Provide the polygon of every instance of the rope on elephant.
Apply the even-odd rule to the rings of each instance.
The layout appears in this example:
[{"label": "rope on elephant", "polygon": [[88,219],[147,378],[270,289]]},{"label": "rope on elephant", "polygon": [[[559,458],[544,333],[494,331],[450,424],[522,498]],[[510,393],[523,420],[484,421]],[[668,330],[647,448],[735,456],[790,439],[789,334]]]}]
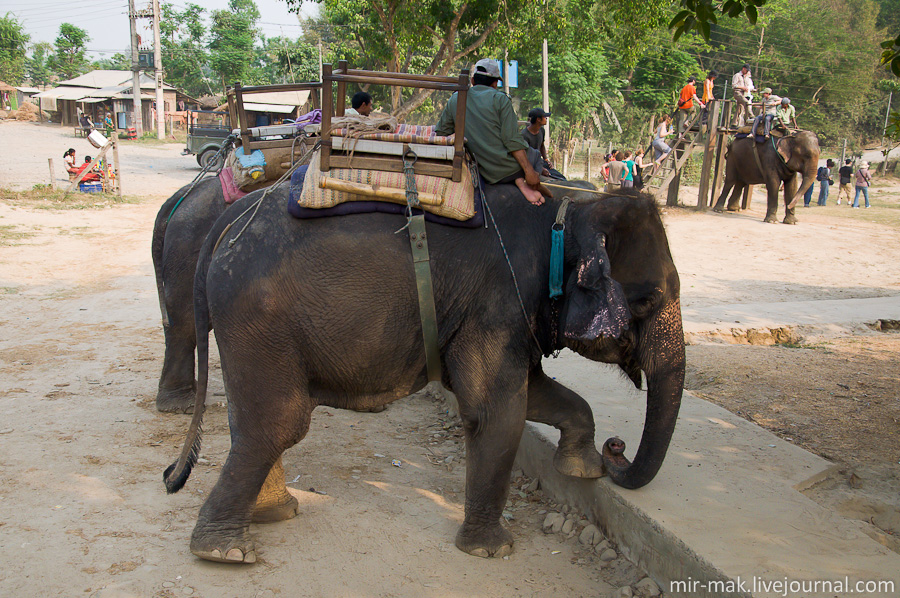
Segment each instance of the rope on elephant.
[{"label": "rope on elephant", "polygon": [[220,155],[223,156],[236,139],[235,134],[231,134],[224,139],[215,156],[212,160],[207,160],[206,164],[202,167],[201,171],[194,179],[187,190],[173,207],[167,219],[167,223],[169,222],[177,209],[194,188],[201,178],[203,178],[209,171],[212,164],[217,163]]},{"label": "rope on elephant", "polygon": [[488,203],[486,195],[482,191],[482,202],[486,211],[497,234],[499,242],[510,271],[518,300],[527,328],[539,351],[543,354],[543,349],[534,332],[521,295],[516,275],[507,251],[498,226]]},{"label": "rope on elephant", "polygon": [[296,169],[305,164],[308,164],[313,153],[318,150],[321,142],[317,142],[314,146],[308,149],[299,160],[295,163],[272,185],[265,190],[259,199],[258,199],[236,218],[230,223],[226,227],[220,235],[214,247],[213,252],[217,249],[221,241],[234,224],[253,209],[253,213],[248,220],[235,237],[228,242],[228,247],[232,248],[253,220],[261,204],[272,190],[280,186],[284,181],[289,179]]},{"label": "rope on elephant", "polygon": [[587,193],[600,196],[609,196],[611,195],[607,192],[599,190],[586,189],[579,187],[575,187],[545,182],[542,182],[542,185],[551,188],[564,190],[569,191],[575,191]]}]

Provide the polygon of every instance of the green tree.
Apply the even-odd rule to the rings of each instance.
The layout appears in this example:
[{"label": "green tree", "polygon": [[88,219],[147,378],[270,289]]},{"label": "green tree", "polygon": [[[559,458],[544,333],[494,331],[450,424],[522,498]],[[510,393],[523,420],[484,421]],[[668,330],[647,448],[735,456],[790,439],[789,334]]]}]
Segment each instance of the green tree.
[{"label": "green tree", "polygon": [[[478,2],[435,0],[317,0],[324,26],[339,39],[337,57],[347,58],[355,67],[396,72],[421,72],[428,75],[446,76],[454,74],[454,70],[475,62],[475,58],[483,48],[497,49],[509,35],[508,25],[524,21],[524,15],[539,16],[541,6],[525,0],[482,0]],[[397,87],[391,90],[391,113],[403,119],[429,99],[431,90],[417,90],[403,96]],[[541,29],[543,21],[535,17],[531,22],[532,35]],[[298,10],[302,0],[286,0],[293,10]]]},{"label": "green tree", "polygon": [[256,53],[251,81],[256,84],[295,83],[311,81],[317,81],[319,77],[318,68],[318,51],[316,47],[302,40],[293,40],[286,37],[279,36],[270,38],[261,37],[260,43],[256,48]]},{"label": "green tree", "polygon": [[55,54],[51,57],[50,64],[55,73],[62,79],[68,79],[73,78],[90,70],[89,62],[85,56],[86,43],[91,39],[85,30],[69,23],[62,23],[57,37],[55,41]]},{"label": "green tree", "polygon": [[121,53],[115,53],[112,57],[95,60],[92,65],[93,69],[113,70],[131,70],[131,59],[123,54]]},{"label": "green tree", "polygon": [[53,73],[50,62],[53,51],[53,46],[47,42],[39,42],[30,47],[31,56],[26,58],[26,62],[25,66],[27,75],[32,84],[38,86],[49,86],[53,79]]},{"label": "green tree", "polygon": [[17,85],[21,83],[25,74],[26,52],[27,46],[30,36],[26,34],[22,25],[16,18],[8,13],[0,19],[0,79],[11,85]]},{"label": "green tree", "polygon": [[259,34],[255,24],[261,16],[254,0],[229,0],[229,10],[217,10],[212,13],[211,39],[209,44],[210,54],[210,65],[225,89],[230,83],[248,81],[254,57],[254,45]]},{"label": "green tree", "polygon": [[212,93],[206,72],[209,55],[205,47],[207,28],[203,20],[205,9],[195,4],[189,4],[180,12],[170,4],[164,2],[161,6],[163,17],[160,24],[163,68],[168,82],[189,94],[198,97],[204,93]]}]

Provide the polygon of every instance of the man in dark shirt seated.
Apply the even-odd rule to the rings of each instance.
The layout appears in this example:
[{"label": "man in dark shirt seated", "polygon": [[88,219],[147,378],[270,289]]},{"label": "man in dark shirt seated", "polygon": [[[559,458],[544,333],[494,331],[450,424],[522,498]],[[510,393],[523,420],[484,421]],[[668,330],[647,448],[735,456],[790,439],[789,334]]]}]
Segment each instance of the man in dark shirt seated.
[{"label": "man in dark shirt seated", "polygon": [[[539,152],[527,146],[518,129],[518,121],[510,99],[496,88],[501,77],[497,63],[490,59],[482,59],[476,63],[472,80],[473,85],[468,92],[466,102],[465,134],[467,146],[475,157],[481,175],[488,184],[514,183],[530,203],[540,205],[544,203],[544,195],[552,197],[549,191],[541,185],[540,173],[543,169],[543,162]],[[446,104],[435,130],[437,135],[451,135],[455,129],[455,118],[458,94],[454,93]]]}]

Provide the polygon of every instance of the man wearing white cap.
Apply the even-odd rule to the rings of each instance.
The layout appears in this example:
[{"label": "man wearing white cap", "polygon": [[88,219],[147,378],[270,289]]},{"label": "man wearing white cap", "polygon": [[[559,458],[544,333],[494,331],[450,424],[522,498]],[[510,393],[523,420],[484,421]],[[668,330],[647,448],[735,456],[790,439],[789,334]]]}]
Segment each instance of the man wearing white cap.
[{"label": "man wearing white cap", "polygon": [[[473,85],[467,93],[465,129],[466,145],[475,157],[481,175],[488,184],[514,183],[530,203],[540,206],[544,201],[544,194],[552,196],[541,184],[539,173],[543,170],[543,163],[540,153],[528,146],[519,131],[517,118],[509,97],[497,89],[501,76],[497,62],[491,59],[482,59],[476,63],[472,78]],[[455,92],[446,104],[435,130],[438,135],[448,135],[454,132],[457,96]]]}]

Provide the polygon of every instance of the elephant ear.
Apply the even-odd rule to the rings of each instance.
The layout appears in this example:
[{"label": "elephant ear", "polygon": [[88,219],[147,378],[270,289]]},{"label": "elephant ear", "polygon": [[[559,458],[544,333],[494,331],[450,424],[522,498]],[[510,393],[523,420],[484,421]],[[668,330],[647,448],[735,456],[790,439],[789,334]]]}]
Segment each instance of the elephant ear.
[{"label": "elephant ear", "polygon": [[786,165],[789,162],[792,156],[792,140],[789,138],[783,138],[777,146],[777,152],[781,157]]},{"label": "elephant ear", "polygon": [[605,236],[601,236],[597,243],[581,256],[575,274],[575,282],[566,294],[565,319],[563,326],[563,334],[568,339],[582,341],[591,341],[602,337],[619,338],[628,327],[631,316],[622,286],[611,278],[611,268],[609,258],[605,248]]}]

